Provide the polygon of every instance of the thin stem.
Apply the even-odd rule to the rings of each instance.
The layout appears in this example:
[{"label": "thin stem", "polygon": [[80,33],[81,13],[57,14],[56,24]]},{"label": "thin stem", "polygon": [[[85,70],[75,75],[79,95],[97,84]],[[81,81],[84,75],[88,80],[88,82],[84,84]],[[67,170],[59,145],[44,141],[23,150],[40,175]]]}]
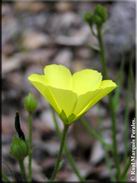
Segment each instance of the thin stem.
[{"label": "thin stem", "polygon": [[128,153],[128,139],[129,133],[128,132],[129,128],[128,130],[129,121],[128,123],[129,117],[128,119],[129,113],[129,108],[128,103],[128,99],[126,99],[126,104],[125,111],[124,120],[125,124],[124,129],[124,138],[125,152],[125,161],[127,159]]},{"label": "thin stem", "polygon": [[28,181],[31,182],[32,180],[32,115],[33,114],[29,113],[28,120],[29,135],[28,139],[29,151],[28,153],[29,157],[28,155],[29,160],[28,169],[29,173],[28,177]]},{"label": "thin stem", "polygon": [[51,175],[50,181],[54,181],[54,180],[59,169],[59,167],[62,155],[65,142],[65,140],[69,126],[68,125],[64,125],[64,128],[61,141],[60,148],[57,159],[55,165],[55,167],[53,171],[52,176]]},{"label": "thin stem", "polygon": [[81,123],[91,136],[98,140],[102,145],[108,149],[108,147],[110,147],[103,139],[101,135],[93,129],[91,129],[91,128],[87,121],[85,121],[82,117],[80,120]]},{"label": "thin stem", "polygon": [[55,113],[52,108],[50,108],[53,121],[55,129],[59,138],[61,139],[61,131],[58,125],[57,120],[55,114]]},{"label": "thin stem", "polygon": [[123,174],[122,172],[120,177],[123,179],[121,180],[124,180],[127,174],[129,168],[131,164],[131,161],[129,157],[125,166],[125,168],[123,172]]},{"label": "thin stem", "polygon": [[19,161],[19,167],[20,165],[21,174],[24,182],[25,180],[26,182],[26,176],[25,169],[23,161]]},{"label": "thin stem", "polygon": [[112,174],[112,163],[113,163],[109,155],[109,153],[105,147],[104,146],[104,150],[106,154],[105,158],[106,164],[108,168],[110,176],[111,181],[114,182],[115,182],[115,178]]},{"label": "thin stem", "polygon": [[[103,139],[102,135],[100,135],[96,130],[95,132],[94,128],[91,128],[88,122],[89,121],[87,121],[82,118],[80,120],[81,123],[87,131],[91,137],[97,139],[102,145],[106,154],[105,159],[106,157],[106,162],[109,170],[111,170],[112,164],[111,160],[109,156],[109,152],[107,151],[112,150],[112,146],[106,143]],[[115,181],[114,178],[115,177],[112,177],[112,181]],[[110,173],[111,175],[111,172]]]},{"label": "thin stem", "polygon": [[67,145],[65,145],[64,149],[65,147],[65,152],[69,162],[71,166],[78,178],[79,178],[80,182],[85,182],[85,179],[81,176],[79,171],[72,156],[69,151]]},{"label": "thin stem", "polygon": [[108,77],[107,69],[106,58],[104,45],[102,36],[102,32],[100,31],[102,31],[101,27],[97,26],[97,37],[99,42],[100,52],[100,58],[102,66],[102,70],[104,78],[105,79],[109,78]]},{"label": "thin stem", "polygon": [[95,31],[94,32],[94,28],[90,28],[92,33],[96,38],[97,36],[97,35]]},{"label": "thin stem", "polygon": [[129,115],[129,107],[130,99],[130,94],[132,90],[132,87],[130,86],[132,78],[131,80],[131,74],[130,70],[131,70],[129,67],[129,71],[128,76],[129,74],[128,79],[128,83],[126,95],[129,96],[129,97],[126,97],[125,102],[126,100],[125,105],[126,105],[125,108],[124,122],[125,122],[124,134],[124,138],[125,144],[124,142],[125,148],[125,161],[127,159],[128,155],[128,149],[129,143],[128,145],[128,140],[129,136],[128,138],[129,134],[128,132],[129,128],[128,130],[129,121],[129,117],[128,119]]},{"label": "thin stem", "polygon": [[[117,180],[119,180],[120,172],[119,160],[118,153],[117,145],[116,136],[117,133],[116,128],[116,120],[115,116],[116,118],[115,110],[113,106],[112,95],[109,95],[109,110],[111,115],[112,125],[112,139],[113,151],[113,155],[115,163],[116,169],[116,176]],[[102,70],[104,78],[106,79],[108,78],[108,74],[106,61],[105,50],[102,36],[102,32],[100,31],[102,31],[101,27],[97,26],[98,38],[100,49],[100,58],[102,66]]]},{"label": "thin stem", "polygon": [[116,136],[117,132],[116,128],[116,124],[115,111],[113,107],[113,103],[111,95],[109,97],[109,107],[111,116],[112,124],[112,128],[111,126],[112,130],[112,141],[113,151],[113,155],[115,163],[116,169],[116,176],[117,180],[119,180],[120,172],[120,167],[118,154],[118,150]]},{"label": "thin stem", "polygon": [[[80,182],[84,182],[85,180],[80,174],[79,170],[78,169],[72,156],[68,148],[66,143],[65,142],[64,148],[66,156],[70,165],[77,176],[79,178]],[[61,139],[61,132],[58,125],[55,114],[55,112],[51,109],[53,120],[56,131],[59,138]]]}]

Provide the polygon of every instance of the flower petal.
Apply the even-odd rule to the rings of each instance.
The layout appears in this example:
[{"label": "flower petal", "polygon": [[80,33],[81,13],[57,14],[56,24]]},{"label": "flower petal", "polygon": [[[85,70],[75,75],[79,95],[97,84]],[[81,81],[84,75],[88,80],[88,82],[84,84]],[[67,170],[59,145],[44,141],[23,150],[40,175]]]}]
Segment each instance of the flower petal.
[{"label": "flower petal", "polygon": [[49,65],[44,68],[44,73],[48,81],[50,86],[57,88],[63,89],[67,89],[71,90],[72,88],[72,77],[71,73],[68,68],[64,67],[66,66],[53,64],[51,65]]},{"label": "flower petal", "polygon": [[73,113],[77,116],[79,115],[79,114],[87,105],[97,93],[99,91],[97,90],[89,92],[88,92],[85,94],[81,94],[83,95],[78,96],[78,100],[75,108]]},{"label": "flower petal", "polygon": [[57,104],[52,94],[49,90],[48,85],[48,83],[45,76],[43,75],[37,74],[33,74],[29,76],[28,79],[32,84],[44,97],[51,105],[59,114],[61,111],[61,110]]},{"label": "flower petal", "polygon": [[75,93],[71,91],[67,90],[60,89],[49,86],[47,80],[46,76],[42,75],[34,74],[32,74],[28,79],[39,91],[52,106],[59,114],[63,111],[62,110],[64,111],[67,117],[72,114],[70,113],[74,111],[73,110],[77,101],[77,97]]},{"label": "flower petal", "polygon": [[[103,80],[99,89],[93,92],[94,91],[92,91],[80,96],[78,100],[79,102],[78,101],[78,106],[76,108],[74,114],[78,115],[76,116],[81,116],[82,114],[86,112],[101,99],[109,93],[118,86],[112,81],[110,80],[104,80],[104,82]],[[86,103],[87,101],[87,105]]]},{"label": "flower petal", "polygon": [[52,93],[57,104],[60,108],[62,110],[63,110],[67,117],[71,115],[75,106],[77,101],[77,97],[75,93],[71,91],[67,90],[60,89],[49,86],[49,89],[51,93]]},{"label": "flower petal", "polygon": [[97,89],[100,85],[102,80],[102,76],[101,73],[98,72],[94,70],[90,69],[86,69],[75,73],[74,75],[73,73],[73,90],[79,95],[81,95],[90,91],[93,91]]}]

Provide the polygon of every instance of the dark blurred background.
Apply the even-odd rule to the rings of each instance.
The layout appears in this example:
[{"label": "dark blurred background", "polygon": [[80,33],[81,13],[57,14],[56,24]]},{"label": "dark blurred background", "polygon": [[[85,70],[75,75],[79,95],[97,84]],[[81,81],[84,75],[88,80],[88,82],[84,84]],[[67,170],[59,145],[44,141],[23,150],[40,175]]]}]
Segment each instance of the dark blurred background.
[{"label": "dark blurred background", "polygon": [[[89,2],[71,1],[46,2],[17,1],[16,0],[9,2],[3,1],[2,6],[2,158],[4,171],[12,177],[19,176],[19,169],[17,163],[9,154],[9,145],[15,132],[14,125],[14,119],[16,111],[19,111],[21,116],[21,125],[24,132],[27,136],[27,124],[26,119],[27,115],[23,107],[23,99],[26,94],[31,91],[36,95],[39,104],[33,120],[33,180],[44,181],[45,177],[50,175],[53,168],[59,145],[59,140],[56,135],[49,106],[35,89],[28,83],[27,76],[31,73],[42,73],[43,66],[54,63],[66,65],[74,72],[86,68],[96,69],[101,71],[101,64],[99,60],[98,43],[96,39],[92,34],[88,25],[84,23],[83,16],[86,11],[93,10],[97,4],[103,4],[108,10],[108,19],[104,26],[104,36],[107,58],[107,62],[110,78],[117,82],[119,80],[118,75],[122,61],[124,66],[122,72],[123,81],[120,87],[120,106],[117,114],[118,132],[117,136],[120,156],[124,154],[123,134],[124,132],[123,124],[126,105],[126,97],[130,98],[130,102],[128,105],[128,119],[129,123],[135,116],[134,97],[134,81],[128,94],[127,92],[128,88],[129,68],[131,65],[134,78],[135,78],[135,1],[99,1]],[[78,122],[72,126],[68,136],[68,142],[69,148],[75,160],[82,175],[88,178],[99,180],[109,180],[109,170],[106,168],[104,151],[101,145],[96,139],[92,139]],[[85,115],[92,127],[102,131],[103,138],[111,144],[111,123],[107,106],[107,96],[103,100],[96,105]],[[65,180],[74,181],[78,179],[69,166],[66,159],[63,166],[57,177],[60,180]],[[57,116],[58,123],[62,129],[62,123]]]}]

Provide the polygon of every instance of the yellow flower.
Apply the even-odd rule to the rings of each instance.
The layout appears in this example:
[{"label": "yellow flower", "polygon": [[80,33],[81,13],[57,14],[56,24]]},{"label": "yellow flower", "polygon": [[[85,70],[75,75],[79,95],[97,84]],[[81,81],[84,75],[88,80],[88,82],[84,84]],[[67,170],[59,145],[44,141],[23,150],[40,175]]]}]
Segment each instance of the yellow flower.
[{"label": "yellow flower", "polygon": [[60,65],[52,64],[53,65],[49,65],[44,68],[44,73],[43,75],[37,74],[33,74],[28,77],[29,80],[35,88],[37,88],[39,91],[55,110],[59,115],[65,124],[69,124],[76,120],[77,119],[86,112],[101,99],[109,93],[115,88],[118,86],[112,81],[110,80],[102,80],[102,76],[101,73],[100,73],[95,70],[89,69],[85,69],[80,71],[73,74],[71,74],[70,70],[64,66]]}]

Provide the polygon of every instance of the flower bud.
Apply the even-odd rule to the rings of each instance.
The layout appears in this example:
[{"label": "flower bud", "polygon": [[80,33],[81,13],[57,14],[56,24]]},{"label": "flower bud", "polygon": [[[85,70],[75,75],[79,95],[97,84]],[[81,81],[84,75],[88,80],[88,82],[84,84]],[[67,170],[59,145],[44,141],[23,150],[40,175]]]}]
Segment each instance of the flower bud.
[{"label": "flower bud", "polygon": [[34,112],[36,110],[37,106],[37,102],[34,96],[30,93],[24,98],[24,105],[25,109],[29,112]]},{"label": "flower bud", "polygon": [[[100,20],[96,21],[97,26],[98,25],[101,25],[106,21],[108,16],[107,11],[107,10],[104,6],[100,5],[97,5],[94,11],[95,18],[98,19],[99,19],[100,16]],[[96,18],[97,17],[99,18]]]},{"label": "flower bud", "polygon": [[94,23],[95,24],[98,26],[101,26],[102,24],[102,18],[98,15],[94,14],[96,15],[93,15],[93,18],[92,16]]},{"label": "flower bud", "polygon": [[86,12],[84,16],[84,18],[85,22],[86,22],[91,26],[92,26],[93,20],[92,21],[92,16],[93,16],[91,12]]},{"label": "flower bud", "polygon": [[102,24],[106,21],[108,16],[107,14],[107,10],[104,6],[100,5],[97,5],[95,8],[93,13],[91,12],[89,12],[85,13],[84,18],[85,21],[91,26],[94,24],[98,26],[102,26]]},{"label": "flower bud", "polygon": [[20,138],[19,138],[15,136],[12,141],[10,148],[10,153],[16,160],[21,161],[28,155],[28,146],[26,142]]}]

